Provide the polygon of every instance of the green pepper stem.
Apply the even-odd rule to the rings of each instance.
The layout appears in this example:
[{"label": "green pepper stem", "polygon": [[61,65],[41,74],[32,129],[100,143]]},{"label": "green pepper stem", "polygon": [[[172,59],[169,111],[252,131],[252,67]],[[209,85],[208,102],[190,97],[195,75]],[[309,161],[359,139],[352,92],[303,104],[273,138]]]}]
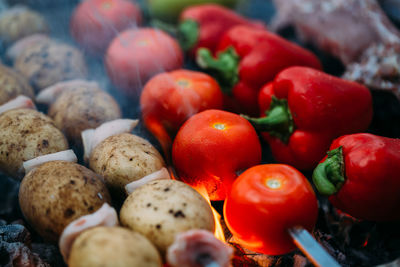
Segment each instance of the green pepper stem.
[{"label": "green pepper stem", "polygon": [[327,152],[328,156],[325,161],[319,164],[315,169],[312,176],[314,184],[319,192],[324,195],[331,195],[337,193],[345,181],[344,174],[344,169],[343,152],[341,146],[336,149]]},{"label": "green pepper stem", "polygon": [[177,34],[179,42],[181,46],[184,51],[187,51],[194,47],[197,44],[199,35],[199,26],[197,22],[193,20],[185,20],[179,24]]},{"label": "green pepper stem", "polygon": [[214,58],[210,50],[205,48],[201,48],[197,51],[197,55],[196,60],[198,65],[202,68],[210,71],[213,76],[217,79],[221,87],[222,91],[226,94],[231,94],[233,87],[239,82],[238,67],[240,58],[235,51],[233,47],[228,47],[225,51],[218,53],[217,58]]},{"label": "green pepper stem", "polygon": [[245,115],[241,116],[245,118],[259,131],[267,131],[272,136],[278,137],[280,139],[284,142],[287,143],[290,137],[294,130],[294,124],[291,113],[288,107],[287,100],[285,99],[277,99],[274,95],[271,100],[270,109],[266,113],[267,117],[257,118],[252,118]]}]

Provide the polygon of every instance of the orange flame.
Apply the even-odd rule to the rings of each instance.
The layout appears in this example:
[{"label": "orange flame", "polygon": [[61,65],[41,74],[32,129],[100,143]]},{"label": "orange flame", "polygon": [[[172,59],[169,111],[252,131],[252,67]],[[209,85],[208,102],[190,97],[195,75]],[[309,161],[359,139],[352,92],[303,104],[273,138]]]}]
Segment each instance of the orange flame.
[{"label": "orange flame", "polygon": [[179,180],[177,177],[177,176],[173,167],[172,166],[168,166],[168,171],[172,180]]},{"label": "orange flame", "polygon": [[147,128],[156,138],[160,144],[164,154],[167,163],[170,164],[172,163],[171,155],[171,151],[172,141],[170,136],[165,128],[158,120],[148,117],[144,116],[144,122]]},{"label": "orange flame", "polygon": [[217,239],[221,240],[222,242],[226,242],[226,240],[222,226],[220,222],[221,218],[221,215],[212,207],[208,193],[204,186],[199,187],[195,188],[207,201],[209,204],[213,213],[215,224],[215,230],[214,235],[215,235]]},{"label": "orange flame", "polygon": [[[226,240],[224,232],[222,226],[220,222],[221,218],[221,216],[212,206],[210,200],[210,198],[206,189],[203,185],[198,187],[192,187],[201,194],[206,200],[210,206],[211,209],[213,213],[215,224],[215,230],[214,234],[216,238],[224,242],[226,242]],[[169,166],[168,169],[172,180],[179,180],[172,166]]]}]

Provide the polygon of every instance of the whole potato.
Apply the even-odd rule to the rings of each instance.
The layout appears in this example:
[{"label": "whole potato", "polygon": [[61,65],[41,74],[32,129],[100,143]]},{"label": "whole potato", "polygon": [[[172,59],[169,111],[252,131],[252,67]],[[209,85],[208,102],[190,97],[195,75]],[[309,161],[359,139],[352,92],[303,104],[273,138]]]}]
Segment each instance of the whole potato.
[{"label": "whole potato", "polygon": [[195,190],[188,185],[182,182],[174,180],[157,180],[144,185],[135,190],[125,201],[120,212],[120,220],[123,225],[146,236],[158,249],[165,256],[166,249],[174,242],[175,235],[182,232],[193,229],[205,229],[213,232],[215,225],[212,211],[207,201]]},{"label": "whole potato", "polygon": [[133,181],[139,180],[143,177],[159,170],[166,165],[160,153],[146,140],[134,134],[124,133],[109,137],[96,146],[91,154],[89,161],[89,165],[92,170],[104,177],[106,183],[110,190],[116,194],[123,195],[125,185]]},{"label": "whole potato", "polygon": [[14,109],[0,114],[0,170],[13,177],[19,179],[23,178],[24,172],[22,166],[23,162],[39,156],[66,150],[68,149],[68,143],[62,132],[57,128],[52,120],[42,113],[31,109]]},{"label": "whole potato", "polygon": [[87,75],[87,67],[82,54],[78,49],[69,45],[60,42],[49,40],[49,41],[36,43],[22,51],[17,57],[14,63],[14,68],[27,78],[35,89],[39,91],[49,86],[61,81],[83,78],[84,79]]},{"label": "whole potato", "polygon": [[69,223],[80,217],[94,212],[102,206],[106,202],[110,203],[110,197],[107,189],[101,177],[85,167],[75,163],[64,161],[50,161],[39,166],[28,173],[21,182],[19,193],[19,201],[22,213],[29,223],[41,236],[47,240],[56,242],[64,229]]},{"label": "whole potato", "polygon": [[25,77],[16,72],[12,69],[0,64],[0,105],[1,105],[18,96],[19,95],[24,95],[33,99],[34,97],[34,92],[32,88],[29,84]]},{"label": "whole potato", "polygon": [[117,119],[121,117],[121,111],[119,106],[112,96],[98,88],[90,87],[78,87],[64,91],[50,107],[48,114],[54,121],[58,128],[60,128],[65,134],[68,140],[73,143],[79,145],[81,144],[81,133],[83,130],[96,128],[106,121]]},{"label": "whole potato", "polygon": [[96,227],[86,231],[80,235],[74,242],[71,249],[71,253],[67,264],[71,267],[101,266],[104,267],[122,267],[135,266],[158,267],[163,265],[159,253],[153,244],[141,234],[131,231],[121,227]]},{"label": "whole potato", "polygon": [[5,44],[9,44],[29,35],[37,33],[49,33],[49,27],[47,23],[43,17],[38,13],[23,6],[16,6],[3,12],[0,16],[0,38]]}]

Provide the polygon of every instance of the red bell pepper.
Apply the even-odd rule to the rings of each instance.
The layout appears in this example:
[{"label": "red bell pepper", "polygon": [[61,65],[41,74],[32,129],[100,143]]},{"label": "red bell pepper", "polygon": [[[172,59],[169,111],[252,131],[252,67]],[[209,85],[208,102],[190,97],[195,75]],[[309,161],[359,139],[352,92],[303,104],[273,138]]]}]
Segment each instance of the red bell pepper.
[{"label": "red bell pepper", "polygon": [[262,135],[269,144],[273,155],[278,162],[286,163],[300,169],[305,170],[314,168],[324,156],[332,141],[341,135],[362,132],[367,129],[372,118],[372,99],[370,91],[363,85],[341,79],[307,67],[291,67],[278,74],[274,81],[268,84],[260,91],[259,104],[263,118],[254,119],[248,118],[257,129],[264,131]]},{"label": "red bell pepper", "polygon": [[181,45],[184,50],[188,50],[193,57],[199,47],[205,47],[214,52],[217,47],[220,39],[224,32],[237,25],[246,25],[262,29],[266,26],[261,22],[248,20],[231,10],[222,6],[215,4],[206,4],[202,5],[199,5],[188,7],[181,13],[180,22],[178,29],[178,35]]},{"label": "red bell pepper", "polygon": [[257,98],[259,91],[263,85],[272,80],[279,72],[288,67],[293,66],[307,66],[321,70],[321,65],[317,57],[310,52],[274,34],[267,31],[244,26],[236,26],[227,31],[220,41],[217,51],[217,59],[214,59],[211,52],[206,49],[198,49],[197,62],[199,66],[205,69],[209,69],[216,77],[225,93],[229,96],[227,103],[228,108],[236,112],[246,113],[252,115],[258,114]]},{"label": "red bell pepper", "polygon": [[335,207],[357,218],[376,221],[385,221],[400,220],[400,139],[394,139],[382,137],[370,134],[363,133],[343,136],[335,140],[330,147],[327,157],[324,158],[314,171],[313,176],[314,183],[319,192],[325,195],[332,195],[328,198]]}]

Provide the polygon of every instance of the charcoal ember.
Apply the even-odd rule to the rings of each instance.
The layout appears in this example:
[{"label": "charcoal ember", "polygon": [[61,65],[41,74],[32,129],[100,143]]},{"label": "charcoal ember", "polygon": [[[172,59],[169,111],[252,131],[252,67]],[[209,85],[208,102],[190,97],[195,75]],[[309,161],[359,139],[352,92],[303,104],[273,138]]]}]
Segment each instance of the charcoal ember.
[{"label": "charcoal ember", "polygon": [[343,253],[340,249],[339,245],[333,237],[332,235],[328,234],[322,232],[318,230],[314,232],[314,236],[316,239],[328,253],[334,257],[338,262],[341,266],[349,266],[347,257]]},{"label": "charcoal ember", "polygon": [[17,219],[22,218],[22,215],[19,208],[18,195],[19,186],[19,182],[16,181],[9,178],[4,175],[0,174],[0,219],[9,222]]},{"label": "charcoal ember", "polygon": [[236,267],[254,267],[260,266],[277,267],[291,266],[298,267],[311,267],[313,266],[308,259],[297,250],[294,252],[288,254],[277,256],[271,256],[264,254],[254,252],[244,248],[235,242],[235,237],[230,237],[228,242],[234,249],[234,256],[232,260],[232,266]]},{"label": "charcoal ember", "polygon": [[32,243],[31,247],[32,252],[38,255],[44,261],[52,266],[57,266],[61,267],[62,266],[66,266],[58,248],[56,245],[45,243]]},{"label": "charcoal ember", "polygon": [[22,225],[18,224],[10,224],[8,225],[0,226],[0,241],[10,243],[19,242],[24,244],[28,246],[31,244],[31,236],[27,229]]},{"label": "charcoal ember", "polygon": [[377,45],[373,45],[364,52],[359,62],[353,63],[347,66],[346,72],[344,73],[343,78],[346,79],[359,82],[374,90],[382,90],[392,92],[400,101],[400,44],[394,45],[395,44],[389,45],[379,44]]},{"label": "charcoal ember", "polygon": [[345,64],[355,61],[361,56],[362,52],[370,46],[375,43],[391,44],[400,42],[400,34],[396,28],[387,17],[376,0],[326,0],[322,1],[318,0],[274,0],[277,12],[270,26],[271,30],[279,30],[289,25],[293,25],[302,41],[311,43],[320,49],[329,53],[337,57]]},{"label": "charcoal ember", "polygon": [[0,241],[0,266],[10,267],[14,266],[27,267],[50,267],[50,265],[45,262],[36,254],[31,252],[29,248],[24,244],[20,242],[11,243]]},{"label": "charcoal ember", "polygon": [[16,224],[21,225],[26,227],[26,223],[22,218],[18,218],[20,219],[17,219],[11,222],[10,224]]},{"label": "charcoal ember", "polygon": [[343,266],[373,266],[389,262],[400,256],[400,232],[399,223],[381,223],[366,221],[362,221],[352,217],[351,216],[336,209],[325,199],[320,202],[320,207],[322,211],[319,218],[314,236],[319,243]]},{"label": "charcoal ember", "polygon": [[62,258],[56,246],[49,244],[39,243],[41,244],[33,243],[32,245],[32,239],[31,235],[27,229],[16,221],[15,223],[0,226],[0,266],[35,266],[39,267],[50,266],[64,266]]},{"label": "charcoal ember", "polygon": [[302,255],[296,254],[293,256],[294,262],[293,266],[295,267],[299,267],[312,266],[312,265],[308,260],[307,258]]},{"label": "charcoal ember", "polygon": [[391,20],[399,27],[400,25],[400,1],[398,0],[379,0],[379,4],[380,4],[382,8]]},{"label": "charcoal ember", "polygon": [[[253,255],[248,255],[244,250],[239,244],[230,242],[229,244],[234,248],[234,254],[231,262],[233,267],[256,267],[260,266],[258,262],[254,259],[250,257]],[[266,265],[264,266],[269,266],[267,265]]]}]

